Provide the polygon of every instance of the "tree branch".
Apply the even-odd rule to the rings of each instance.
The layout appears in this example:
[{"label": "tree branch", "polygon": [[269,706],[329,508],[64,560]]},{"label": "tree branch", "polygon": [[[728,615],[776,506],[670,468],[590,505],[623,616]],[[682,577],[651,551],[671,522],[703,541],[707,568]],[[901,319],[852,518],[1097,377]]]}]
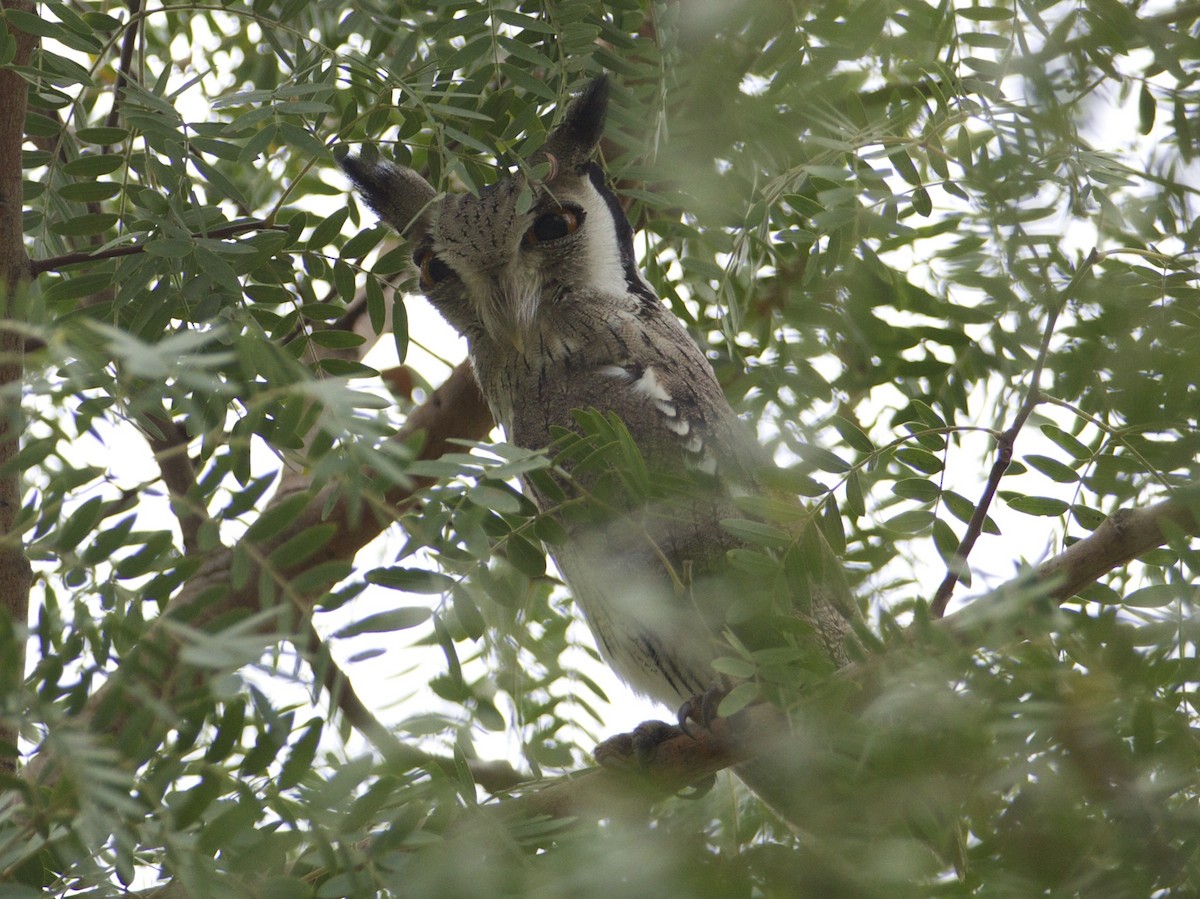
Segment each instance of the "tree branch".
[{"label": "tree branch", "polygon": [[134,51],[141,28],[142,20],[139,16],[141,9],[141,0],[128,0],[130,15],[129,27],[123,37],[120,57],[112,91],[112,105],[105,124],[110,127],[115,127],[119,121],[123,89],[130,79]]},{"label": "tree branch", "polygon": [[[12,532],[22,504],[21,472],[17,466],[23,422],[21,400],[24,369],[22,324],[29,263],[23,240],[23,173],[22,150],[29,86],[15,68],[29,65],[37,38],[5,24],[10,38],[16,42],[12,65],[0,69],[0,410],[0,537],[0,612],[12,621],[4,626],[18,635],[16,656],[2,661],[13,669],[5,680],[20,683],[24,676],[25,644],[22,636],[27,622],[32,572],[19,535]],[[15,771],[16,727],[6,722],[0,728],[0,773]],[[2,8],[34,13],[34,4],[25,0],[2,0]]]},{"label": "tree branch", "polygon": [[1001,479],[1011,463],[1016,438],[1034,409],[1040,401],[1040,380],[1058,317],[1084,277],[1100,258],[1094,247],[1079,269],[1075,272],[1058,301],[1048,315],[1038,356],[1030,376],[1026,394],[1012,424],[997,439],[996,459],[992,467],[982,495],[975,508],[963,538],[947,566],[947,571],[930,604],[930,613],[935,619],[943,616],[975,543],[981,533]]},{"label": "tree branch", "polygon": [[638,759],[631,755],[624,764],[592,769],[540,785],[497,805],[498,812],[521,817],[577,818],[592,819],[645,810],[651,804],[676,794],[688,786],[724,769],[784,748],[790,732],[786,720],[774,706],[756,705],[745,709],[732,719],[716,718],[708,728],[694,727],[691,735],[681,734],[656,744],[648,758]]},{"label": "tree branch", "polygon": [[[36,276],[49,271],[55,271],[71,265],[133,255],[144,252],[146,243],[118,247],[98,252],[80,251],[30,262],[28,268],[31,275]],[[264,230],[287,231],[287,226],[275,224],[266,220],[255,220],[236,223],[201,234],[191,235],[195,239],[226,239],[249,231]]]},{"label": "tree branch", "polygon": [[1200,533],[1200,485],[1191,485],[1171,498],[1141,509],[1121,509],[1109,517],[1090,535],[1073,543],[1062,552],[1038,567],[1037,574],[1039,579],[1053,583],[1051,596],[1058,601],[1066,601],[1107,573],[1129,562],[1138,556],[1167,542],[1173,530],[1193,537]]}]

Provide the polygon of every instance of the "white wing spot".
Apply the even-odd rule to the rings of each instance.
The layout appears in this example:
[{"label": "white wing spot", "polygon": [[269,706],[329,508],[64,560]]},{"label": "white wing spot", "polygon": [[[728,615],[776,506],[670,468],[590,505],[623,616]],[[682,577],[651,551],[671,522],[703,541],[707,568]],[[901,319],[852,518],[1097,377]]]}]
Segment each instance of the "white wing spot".
[{"label": "white wing spot", "polygon": [[634,389],[642,393],[657,402],[671,403],[672,398],[661,384],[655,371],[652,367],[646,367],[641,377],[634,385]]},{"label": "white wing spot", "polygon": [[632,380],[632,374],[625,368],[619,365],[613,364],[600,366],[597,370],[599,374],[603,376],[625,381]]},{"label": "white wing spot", "polygon": [[670,430],[682,437],[687,435],[690,430],[690,425],[688,421],[674,418],[674,409],[670,414],[670,419],[664,422],[665,426]]}]

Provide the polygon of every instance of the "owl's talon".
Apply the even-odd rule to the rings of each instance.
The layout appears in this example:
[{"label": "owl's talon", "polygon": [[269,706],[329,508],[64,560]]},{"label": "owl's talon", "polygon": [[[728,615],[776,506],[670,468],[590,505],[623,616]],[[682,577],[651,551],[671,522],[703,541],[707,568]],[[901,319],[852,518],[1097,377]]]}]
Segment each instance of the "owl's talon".
[{"label": "owl's talon", "polygon": [[721,685],[714,685],[703,693],[692,696],[681,705],[677,714],[679,727],[682,731],[690,736],[694,736],[688,728],[688,720],[699,724],[706,729],[710,729],[711,724],[718,716],[717,712],[721,702],[727,694],[727,690]]},{"label": "owl's talon", "polygon": [[652,720],[638,724],[632,732],[615,735],[606,739],[597,745],[593,751],[593,756],[601,767],[621,769],[627,769],[631,767],[644,768],[651,762],[658,746],[662,743],[679,735],[682,729],[666,722]]}]

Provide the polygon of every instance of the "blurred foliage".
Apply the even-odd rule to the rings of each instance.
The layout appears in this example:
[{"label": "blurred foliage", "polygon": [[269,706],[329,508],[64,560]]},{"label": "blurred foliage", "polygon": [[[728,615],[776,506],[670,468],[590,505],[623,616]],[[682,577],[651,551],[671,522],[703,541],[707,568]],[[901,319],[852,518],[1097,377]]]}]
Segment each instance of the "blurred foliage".
[{"label": "blurred foliage", "polygon": [[[24,147],[27,247],[38,274],[27,292],[23,534],[37,575],[31,624],[3,622],[3,718],[22,727],[27,776],[6,779],[0,819],[0,896],[116,895],[162,883],[193,897],[482,896],[1184,896],[1200,891],[1195,591],[1200,555],[1182,536],[1055,609],[1021,586],[997,599],[969,647],[926,625],[926,606],[973,512],[995,445],[1033,385],[1039,398],[964,579],[995,586],[1021,563],[1085,536],[1117,508],[1148,505],[1199,477],[1200,313],[1196,283],[1200,11],[1186,3],[1044,2],[981,3],[583,0],[324,4],[275,0],[129,8],[81,1],[40,3],[40,17],[7,9],[7,26],[39,34]],[[869,699],[771,656],[729,657],[724,668],[755,681],[805,686],[791,771],[805,810],[791,829],[729,779],[701,800],[662,802],[649,821],[561,824],[496,818],[469,774],[482,734],[506,731],[535,776],[580,767],[605,720],[594,660],[539,545],[561,535],[512,485],[551,463],[502,444],[416,462],[411,444],[391,441],[410,407],[385,395],[363,353],[373,340],[341,325],[356,307],[401,355],[424,339],[405,313],[406,255],[346,192],[333,152],[370,143],[445,188],[478,189],[539,145],[559,103],[601,69],[618,83],[603,152],[635,226],[647,278],[709,348],[720,378],[838,547],[881,641]],[[340,609],[377,608],[324,630],[351,661],[432,650],[436,677],[417,667],[383,687],[406,698],[396,737],[459,764],[369,752],[322,700],[302,599],[316,596],[317,624]],[[385,490],[415,476],[434,479],[391,543],[348,559],[305,565],[335,535],[318,523],[267,554],[259,550],[322,488],[386,515]],[[258,612],[197,624],[173,617],[170,665],[145,640],[159,613],[229,547],[235,588],[258,576]],[[748,581],[770,574],[788,537],[760,507],[735,570]],[[105,704],[102,686],[161,671],[183,684],[168,705],[132,690]],[[305,472],[312,488],[263,510],[286,473]],[[185,455],[194,477],[182,494],[165,479],[172,456]],[[27,635],[31,661],[23,683],[11,660]],[[12,62],[12,38],[0,29],[0,64]]]}]

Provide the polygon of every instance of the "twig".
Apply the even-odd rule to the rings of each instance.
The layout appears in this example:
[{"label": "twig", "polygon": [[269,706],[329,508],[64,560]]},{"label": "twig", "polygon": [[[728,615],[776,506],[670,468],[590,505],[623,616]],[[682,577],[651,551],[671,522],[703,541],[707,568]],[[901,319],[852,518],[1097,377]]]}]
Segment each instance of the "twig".
[{"label": "twig", "polygon": [[[144,252],[146,243],[113,248],[98,252],[80,251],[40,260],[32,260],[29,267],[31,276],[36,276],[45,272],[84,262],[92,262],[112,258],[117,258]],[[287,226],[275,224],[266,220],[253,220],[255,221],[237,223],[202,234],[191,235],[193,239],[225,239],[248,231],[263,230],[287,231]]]},{"label": "twig", "polygon": [[982,530],[1000,481],[1011,462],[1016,438],[1030,415],[1041,400],[1039,382],[1047,358],[1057,319],[1082,280],[1101,257],[1094,247],[1064,290],[1061,299],[1049,312],[1039,353],[1031,374],[1025,397],[1010,427],[997,438],[996,457],[982,495],[975,508],[963,538],[947,566],[947,573],[938,588],[930,605],[930,613],[933,618],[941,618],[945,613],[947,606],[973,547]]},{"label": "twig", "polygon": [[141,9],[141,0],[128,0],[130,15],[129,27],[123,38],[120,57],[114,82],[112,105],[106,121],[107,127],[115,127],[119,121],[121,96],[124,87],[131,80],[129,75],[136,43],[141,29],[141,20],[139,16]]}]

